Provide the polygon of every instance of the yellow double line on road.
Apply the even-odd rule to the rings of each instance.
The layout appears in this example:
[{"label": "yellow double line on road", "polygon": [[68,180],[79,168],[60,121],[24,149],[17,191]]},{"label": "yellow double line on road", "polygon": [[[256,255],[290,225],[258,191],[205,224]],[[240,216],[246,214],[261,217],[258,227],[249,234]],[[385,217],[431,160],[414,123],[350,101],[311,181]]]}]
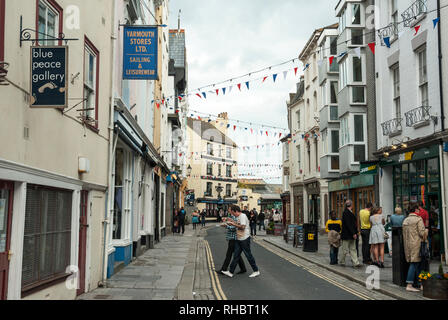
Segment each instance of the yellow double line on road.
[{"label": "yellow double line on road", "polygon": [[364,300],[373,300],[372,298],[368,296],[354,290],[344,285],[313,270],[312,270],[304,265],[299,263],[296,261],[272,249],[262,242],[256,241],[255,242],[269,251],[288,261],[293,264],[302,268],[312,274],[348,292]]},{"label": "yellow double line on road", "polygon": [[215,295],[218,301],[219,300],[228,300],[223,291],[219,280],[218,275],[215,270],[215,267],[210,247],[208,241],[204,240],[209,271],[213,289]]}]

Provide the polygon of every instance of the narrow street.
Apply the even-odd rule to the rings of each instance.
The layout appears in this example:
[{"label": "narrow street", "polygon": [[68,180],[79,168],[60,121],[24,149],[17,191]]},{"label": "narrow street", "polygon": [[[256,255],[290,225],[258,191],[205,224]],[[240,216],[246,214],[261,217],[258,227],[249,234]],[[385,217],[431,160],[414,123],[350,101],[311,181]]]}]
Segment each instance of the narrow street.
[{"label": "narrow street", "polygon": [[[250,266],[244,256],[248,272],[244,274],[235,274],[233,278],[229,278],[221,274],[213,273],[216,282],[218,299],[237,300],[344,300],[371,300],[375,299],[390,300],[390,297],[368,289],[329,272],[290,254],[286,253],[263,241],[263,236],[259,235],[251,244],[251,249],[261,273],[260,277],[254,278],[247,277],[251,272]],[[218,227],[208,228],[205,239],[210,247],[214,266],[218,271],[224,259],[227,247],[225,239],[224,230]],[[236,272],[240,271],[238,266]]]}]

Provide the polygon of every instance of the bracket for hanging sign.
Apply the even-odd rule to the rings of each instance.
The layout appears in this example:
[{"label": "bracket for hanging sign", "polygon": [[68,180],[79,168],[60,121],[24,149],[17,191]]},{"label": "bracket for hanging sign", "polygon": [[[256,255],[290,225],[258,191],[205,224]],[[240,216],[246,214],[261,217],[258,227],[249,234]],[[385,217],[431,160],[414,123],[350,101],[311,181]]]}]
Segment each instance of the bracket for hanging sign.
[{"label": "bracket for hanging sign", "polygon": [[[20,47],[22,47],[22,42],[31,42],[34,46],[39,40],[44,41],[65,41],[66,46],[67,45],[69,40],[70,41],[76,41],[80,39],[74,38],[65,38],[65,34],[63,33],[59,33],[58,37],[55,37],[51,35],[46,34],[30,28],[27,28],[23,29],[23,19],[21,15],[20,20]],[[33,32],[43,36],[51,38],[52,39],[40,39],[32,38],[32,34]]]}]

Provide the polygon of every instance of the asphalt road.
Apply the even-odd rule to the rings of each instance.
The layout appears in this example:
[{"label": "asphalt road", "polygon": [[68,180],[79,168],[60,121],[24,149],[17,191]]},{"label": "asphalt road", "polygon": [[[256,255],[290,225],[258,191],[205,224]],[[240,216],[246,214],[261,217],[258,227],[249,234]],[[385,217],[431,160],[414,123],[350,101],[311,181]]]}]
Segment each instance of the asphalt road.
[{"label": "asphalt road", "polygon": [[[253,278],[247,277],[253,272],[243,253],[242,255],[248,272],[244,274],[235,274],[240,270],[237,265],[234,277],[230,278],[219,273],[219,284],[228,300],[360,300],[359,297],[324,280],[296,265],[280,257],[251,240],[251,249],[261,274],[259,277]],[[219,271],[225,258],[225,254],[227,249],[227,243],[225,239],[225,228],[214,227],[207,230],[207,235],[205,239],[209,243],[215,267]]]}]

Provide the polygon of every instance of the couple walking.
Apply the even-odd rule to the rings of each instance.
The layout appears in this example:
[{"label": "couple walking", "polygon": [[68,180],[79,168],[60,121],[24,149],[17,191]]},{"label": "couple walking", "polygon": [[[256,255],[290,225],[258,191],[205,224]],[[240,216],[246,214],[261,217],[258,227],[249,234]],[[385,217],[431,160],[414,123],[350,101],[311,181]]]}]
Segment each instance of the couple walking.
[{"label": "couple walking", "polygon": [[[240,268],[239,274],[247,272],[240,253],[244,253],[254,272],[248,277],[256,277],[260,275],[260,273],[250,249],[250,224],[247,215],[242,213],[239,206],[233,205],[230,208],[231,217],[224,219],[225,224],[220,225],[227,228],[226,239],[228,242],[228,247],[225,260],[221,269],[219,272],[229,277],[233,277],[237,264]],[[231,264],[230,261],[233,254],[233,258]],[[227,269],[230,263],[229,269]]]}]

